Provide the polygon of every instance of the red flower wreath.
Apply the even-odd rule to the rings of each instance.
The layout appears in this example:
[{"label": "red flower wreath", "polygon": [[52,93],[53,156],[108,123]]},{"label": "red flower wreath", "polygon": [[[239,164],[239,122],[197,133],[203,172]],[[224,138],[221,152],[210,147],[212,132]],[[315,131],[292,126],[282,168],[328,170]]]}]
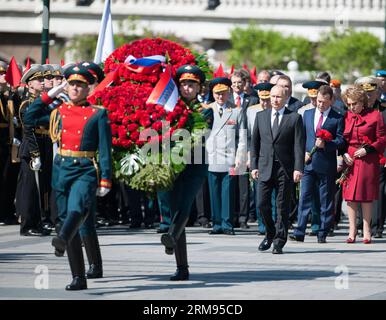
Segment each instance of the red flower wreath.
[{"label": "red flower wreath", "polygon": [[[172,112],[167,112],[163,106],[146,103],[154,88],[157,84],[163,71],[162,65],[141,73],[131,70],[124,61],[130,56],[140,58],[159,55],[166,57],[166,62],[171,68],[171,75],[174,79],[177,69],[181,66],[187,64],[193,65],[197,63],[209,71],[208,63],[203,56],[196,56],[188,49],[174,42],[158,38],[138,40],[117,49],[106,59],[104,71],[106,75],[114,71],[118,74],[114,79],[114,84],[101,90],[96,90],[93,96],[89,97],[89,102],[93,104],[101,104],[107,109],[112,131],[113,156],[115,177],[129,182],[131,187],[151,193],[170,188],[177,174],[181,172],[185,166],[174,162],[170,164],[153,165],[146,162],[146,156],[141,155],[140,148],[146,143],[162,143],[169,140],[175,130],[182,128],[192,131],[206,127],[206,122],[201,117],[200,112],[188,108],[182,100],[178,99],[177,103]],[[141,138],[141,134],[151,130],[157,132],[158,136],[149,136],[144,142]]]}]

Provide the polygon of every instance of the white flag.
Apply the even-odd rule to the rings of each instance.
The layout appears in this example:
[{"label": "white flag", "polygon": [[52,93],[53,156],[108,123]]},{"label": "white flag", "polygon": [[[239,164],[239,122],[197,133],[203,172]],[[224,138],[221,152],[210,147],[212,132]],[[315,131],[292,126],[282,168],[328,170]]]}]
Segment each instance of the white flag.
[{"label": "white flag", "polygon": [[98,64],[105,61],[105,60],[114,50],[114,44],[113,33],[111,13],[110,6],[110,0],[106,0],[105,3],[100,30],[98,38],[97,46],[95,54],[94,62]]}]

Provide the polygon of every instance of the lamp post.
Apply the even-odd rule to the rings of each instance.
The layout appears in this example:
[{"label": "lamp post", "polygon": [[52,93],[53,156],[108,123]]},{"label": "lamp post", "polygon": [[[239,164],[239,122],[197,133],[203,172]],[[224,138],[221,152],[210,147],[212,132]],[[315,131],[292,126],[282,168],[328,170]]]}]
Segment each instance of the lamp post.
[{"label": "lamp post", "polygon": [[42,48],[42,55],[41,64],[45,64],[47,59],[49,56],[49,17],[50,11],[49,7],[50,3],[50,0],[43,0],[43,13],[42,17],[43,21],[42,38],[41,42]]}]

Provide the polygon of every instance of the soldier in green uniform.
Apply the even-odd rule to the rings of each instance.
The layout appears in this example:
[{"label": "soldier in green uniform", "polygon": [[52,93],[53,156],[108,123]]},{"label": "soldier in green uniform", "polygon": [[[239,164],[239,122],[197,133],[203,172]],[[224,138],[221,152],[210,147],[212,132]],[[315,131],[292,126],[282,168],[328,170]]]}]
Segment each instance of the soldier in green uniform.
[{"label": "soldier in green uniform", "polygon": [[[165,248],[165,254],[175,254],[177,269],[176,274],[169,279],[173,281],[189,279],[185,227],[188,221],[193,202],[207,175],[208,167],[205,163],[205,159],[200,159],[199,163],[193,163],[187,165],[184,171],[180,174],[175,182],[172,190],[165,192],[158,192],[158,197],[163,206],[160,206],[161,214],[164,215],[163,211],[167,210],[171,217],[171,223],[167,233],[161,235],[161,241]],[[203,108],[196,98],[200,90],[200,86],[205,80],[205,76],[199,67],[191,65],[184,65],[178,69],[176,75],[179,86],[179,91],[182,99],[186,103],[187,107],[196,110],[200,110],[207,121],[211,121],[212,117],[212,110]],[[205,155],[205,151],[200,147],[200,151]]]},{"label": "soldier in green uniform", "polygon": [[[87,69],[79,65],[76,65],[66,70],[65,77],[68,82],[68,94],[70,102],[65,102],[50,114],[44,107],[52,102],[54,97],[59,94],[63,87],[54,88],[35,102],[26,115],[25,122],[31,125],[36,125],[50,122],[50,131],[53,142],[58,141],[59,147],[53,163],[53,172],[52,187],[56,194],[56,199],[59,217],[63,220],[63,224],[58,235],[51,240],[57,256],[62,256],[66,250],[72,274],[73,280],[70,284],[66,286],[66,290],[78,290],[87,289],[87,283],[85,275],[85,268],[79,229],[82,224],[89,215],[94,215],[96,196],[104,196],[110,191],[112,170],[111,155],[111,129],[108,122],[107,111],[103,108],[89,105],[86,99],[90,90],[89,85],[94,83],[95,79]],[[96,154],[97,150],[99,166],[96,161]]]}]

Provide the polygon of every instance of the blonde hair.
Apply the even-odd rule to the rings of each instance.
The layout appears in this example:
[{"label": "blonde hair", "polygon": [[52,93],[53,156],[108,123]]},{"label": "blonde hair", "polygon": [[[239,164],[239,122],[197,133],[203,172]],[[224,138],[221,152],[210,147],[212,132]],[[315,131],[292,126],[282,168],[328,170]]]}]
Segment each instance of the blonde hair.
[{"label": "blonde hair", "polygon": [[362,87],[358,85],[355,85],[348,87],[342,95],[342,99],[347,107],[347,100],[350,99],[356,102],[361,102],[366,109],[368,106],[368,99],[366,91],[362,89]]}]

